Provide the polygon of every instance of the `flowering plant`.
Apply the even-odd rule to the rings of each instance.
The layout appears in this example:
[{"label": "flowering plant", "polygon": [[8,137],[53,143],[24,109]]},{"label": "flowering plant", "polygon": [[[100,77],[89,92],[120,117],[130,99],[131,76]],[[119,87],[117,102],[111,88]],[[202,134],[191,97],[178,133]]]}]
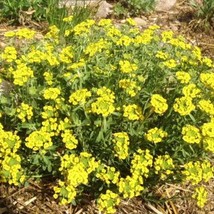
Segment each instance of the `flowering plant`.
[{"label": "flowering plant", "polygon": [[[176,37],[171,31],[161,32],[158,26],[151,26],[143,32],[139,30],[132,19],[128,19],[124,25],[118,28],[108,19],[101,20],[97,23],[90,19],[75,25],[70,17],[63,20],[70,23],[68,28],[63,35],[56,26],[51,26],[49,31],[39,42],[36,38],[34,30],[24,29],[5,33],[8,44],[1,52],[1,81],[12,85],[10,91],[1,91],[0,102],[1,125],[0,130],[0,177],[1,181],[16,185],[22,184],[30,178],[50,175],[56,179],[58,183],[54,188],[54,198],[59,199],[62,204],[75,203],[75,198],[83,193],[90,190],[98,196],[97,204],[100,210],[107,213],[114,213],[122,198],[130,198],[141,195],[154,185],[164,181],[171,182],[190,182],[196,189],[193,197],[198,200],[198,205],[202,207],[205,203],[206,190],[200,186],[203,182],[207,182],[213,177],[214,169],[208,155],[214,153],[214,72],[214,64],[212,60],[202,56],[200,49],[189,44],[180,36]],[[22,48],[21,42],[25,44]]]}]

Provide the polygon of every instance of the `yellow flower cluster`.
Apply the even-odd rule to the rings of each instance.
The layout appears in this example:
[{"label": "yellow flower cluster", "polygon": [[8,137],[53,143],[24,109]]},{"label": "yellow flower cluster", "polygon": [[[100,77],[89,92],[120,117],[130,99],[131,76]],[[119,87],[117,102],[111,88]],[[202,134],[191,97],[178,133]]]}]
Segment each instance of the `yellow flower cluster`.
[{"label": "yellow flower cluster", "polygon": [[44,75],[44,78],[48,85],[52,85],[53,83],[53,75],[49,70],[48,72],[44,72],[43,77]]},{"label": "yellow flower cluster", "polygon": [[11,186],[12,184],[18,186],[19,184],[24,182],[25,178],[25,177],[21,164],[21,157],[15,153],[10,153],[3,158],[3,160],[0,160],[0,182],[8,182]]},{"label": "yellow flower cluster", "polygon": [[138,68],[138,66],[136,64],[132,63],[127,60],[120,60],[119,63],[121,72],[124,73],[131,73],[137,70]]},{"label": "yellow flower cluster", "polygon": [[143,120],[144,118],[141,107],[135,104],[132,104],[128,105],[124,105],[123,107],[124,111],[123,116],[129,120]]},{"label": "yellow flower cluster", "polygon": [[8,131],[4,131],[2,126],[0,126],[0,158],[8,155],[12,153],[16,153],[19,148],[20,148],[21,142],[20,137],[15,133],[10,132]]},{"label": "yellow flower cluster", "polygon": [[134,197],[139,196],[144,189],[143,184],[143,180],[142,176],[140,176],[136,174],[135,174],[131,176],[126,176],[126,178],[120,178],[120,179],[117,185],[119,189],[119,193],[122,194],[123,198],[128,198],[130,199]]},{"label": "yellow flower cluster", "polygon": [[136,153],[134,153],[133,158],[131,162],[131,170],[132,175],[143,176],[147,178],[149,175],[149,167],[152,167],[153,163],[153,156],[151,155],[149,150],[144,150],[138,149]]},{"label": "yellow flower cluster", "polygon": [[115,193],[109,190],[107,190],[105,194],[101,194],[98,199],[97,201],[97,205],[99,210],[106,214],[112,214],[116,213],[116,208],[115,208],[118,204],[119,206],[120,201],[121,201],[119,196]]},{"label": "yellow flower cluster", "polygon": [[200,79],[203,84],[207,87],[212,89],[213,91],[214,89],[214,73],[201,73],[200,75]]},{"label": "yellow flower cluster", "polygon": [[58,123],[57,118],[53,117],[49,117],[51,118],[48,118],[42,122],[41,132],[42,130],[42,132],[50,134],[50,136],[58,136],[60,130],[58,130]]},{"label": "yellow flower cluster", "polygon": [[188,124],[186,125],[182,128],[182,136],[183,134],[182,139],[186,142],[191,144],[195,143],[199,144],[201,141],[201,137],[200,130],[196,127]]},{"label": "yellow flower cluster", "polygon": [[189,73],[184,71],[177,71],[176,74],[176,78],[183,84],[189,83],[191,79],[191,77]]},{"label": "yellow flower cluster", "polygon": [[119,133],[115,133],[113,134],[114,138],[113,140],[114,146],[114,151],[117,153],[115,154],[119,159],[123,159],[122,160],[127,158],[129,154],[128,152],[129,148],[129,137],[127,133],[125,132],[117,132]]},{"label": "yellow flower cluster", "polygon": [[34,37],[36,33],[37,32],[28,28],[21,28],[15,31],[8,31],[3,35],[6,37],[17,37],[19,39],[25,39],[30,40],[34,39]]},{"label": "yellow flower cluster", "polygon": [[193,198],[197,200],[197,205],[201,208],[203,208],[205,205],[207,201],[208,197],[208,193],[206,189],[202,186],[195,188],[194,193],[192,196]]},{"label": "yellow flower cluster", "polygon": [[214,120],[211,120],[211,122],[205,123],[202,125],[201,130],[203,138],[203,143],[205,150],[206,150],[210,151],[214,153],[214,142],[213,144],[214,140]]},{"label": "yellow flower cluster", "polygon": [[17,154],[16,153],[20,147],[21,146],[21,142],[20,137],[16,134],[18,133],[13,133],[9,131],[5,131],[4,132],[3,127],[0,123],[0,182],[8,182],[9,184],[18,185],[21,183],[23,183],[25,179],[24,172],[21,165],[21,157]]},{"label": "yellow flower cluster", "polygon": [[163,65],[170,69],[175,68],[177,65],[176,61],[174,59],[170,59],[165,61],[164,60]]},{"label": "yellow flower cluster", "polygon": [[209,100],[205,100],[203,99],[198,102],[198,107],[203,111],[209,115],[214,116],[214,104]]},{"label": "yellow flower cluster", "polygon": [[184,87],[183,88],[182,93],[183,91],[184,96],[191,98],[192,98],[192,99],[197,97],[201,95],[200,94],[201,90],[197,88],[195,84],[190,84]]},{"label": "yellow flower cluster", "polygon": [[93,113],[100,114],[104,117],[106,117],[110,115],[115,111],[114,103],[115,95],[114,97],[114,92],[109,89],[105,87],[103,87],[97,90],[97,95],[99,95],[99,96],[96,100],[96,101],[91,104],[91,112]]},{"label": "yellow flower cluster", "polygon": [[68,63],[67,64],[71,63],[74,55],[73,56],[73,51],[71,46],[67,46],[63,48],[59,54],[59,60],[64,63]]},{"label": "yellow flower cluster", "polygon": [[43,113],[42,111],[41,115],[43,119],[48,119],[53,117],[57,117],[58,115],[57,111],[55,110],[57,109],[50,105],[45,105],[43,108]]},{"label": "yellow flower cluster", "polygon": [[1,58],[7,62],[9,63],[15,61],[17,58],[17,52],[15,48],[16,47],[10,46],[6,46],[3,53],[2,54]]},{"label": "yellow flower cluster", "polygon": [[91,97],[91,92],[86,89],[81,89],[77,90],[71,94],[69,98],[69,102],[73,104],[74,105],[84,105],[86,103],[86,99],[90,97]]},{"label": "yellow flower cluster", "polygon": [[46,150],[53,145],[51,137],[51,134],[42,130],[37,130],[39,131],[34,131],[24,140],[26,141],[25,144],[26,146],[34,151],[42,150]]},{"label": "yellow flower cluster", "polygon": [[151,96],[151,100],[150,102],[152,106],[154,109],[155,113],[162,115],[168,108],[167,100],[160,95],[158,94],[154,94]]},{"label": "yellow flower cluster", "polygon": [[160,175],[161,180],[163,180],[168,179],[166,178],[174,172],[172,171],[174,168],[175,167],[173,163],[173,159],[168,155],[161,155],[163,156],[159,156],[155,159],[154,163],[155,173]]},{"label": "yellow flower cluster", "polygon": [[10,71],[12,74],[14,79],[13,83],[16,85],[22,86],[30,80],[30,78],[34,77],[34,73],[33,70],[24,63],[20,62],[17,61],[18,65],[17,63],[17,68],[15,70],[11,68]]},{"label": "yellow flower cluster", "polygon": [[86,48],[84,52],[86,52],[84,53],[90,56],[88,57],[91,57],[98,53],[102,52],[104,50],[102,49],[107,49],[109,45],[109,43],[105,40],[102,38],[100,40],[94,43],[89,44]]},{"label": "yellow flower cluster", "polygon": [[118,183],[120,174],[119,171],[118,171],[113,167],[112,167],[99,163],[99,166],[96,171],[96,177],[103,181],[107,184],[110,185],[111,183],[115,184]]},{"label": "yellow flower cluster", "polygon": [[72,154],[71,155],[65,154],[65,155],[61,157],[61,166],[59,169],[62,173],[64,176],[64,181],[59,180],[59,186],[55,186],[54,189],[55,195],[54,193],[54,198],[60,198],[60,203],[64,205],[70,203],[74,200],[77,193],[77,187],[82,184],[86,184],[87,186],[90,173],[94,172],[97,168],[98,166],[98,162],[96,162],[92,155],[86,152],[82,152],[79,156]]},{"label": "yellow flower cluster", "polygon": [[119,87],[125,89],[125,92],[131,96],[132,97],[136,96],[137,92],[142,88],[138,86],[137,87],[137,82],[129,79],[123,79],[119,81]]},{"label": "yellow flower cluster", "polygon": [[76,25],[70,32],[74,32],[74,34],[79,36],[82,35],[83,35],[90,32],[91,27],[95,24],[95,21],[93,20],[87,20],[84,22],[82,22]]},{"label": "yellow flower cluster", "polygon": [[45,99],[50,100],[56,100],[59,95],[60,95],[61,91],[59,88],[47,88],[46,90],[45,88],[43,95]]},{"label": "yellow flower cluster", "polygon": [[26,122],[26,119],[29,120],[32,118],[33,114],[33,108],[27,104],[26,104],[22,102],[20,107],[18,107],[16,111],[17,111],[18,115],[17,114],[18,118],[23,122]]},{"label": "yellow flower cluster", "polygon": [[166,52],[161,51],[157,51],[156,55],[154,55],[158,58],[165,60],[169,58],[169,54]]},{"label": "yellow flower cluster", "polygon": [[190,97],[182,96],[184,97],[177,98],[176,97],[175,102],[173,106],[174,111],[179,113],[181,116],[185,116],[190,114],[194,109],[195,111],[195,106],[192,102],[192,98]]},{"label": "yellow flower cluster", "polygon": [[163,130],[156,127],[154,128],[153,128],[149,130],[148,131],[145,135],[145,138],[149,141],[154,143],[158,143],[162,141],[163,139],[164,138],[168,136],[167,132],[163,131]]},{"label": "yellow flower cluster", "polygon": [[183,172],[182,172],[185,177],[186,182],[187,181],[190,181],[192,185],[198,184],[203,181],[208,182],[212,177],[213,179],[214,173],[214,168],[211,163],[207,160],[203,160],[205,161],[198,161],[192,162],[192,161],[185,164]]},{"label": "yellow flower cluster", "polygon": [[65,147],[70,150],[75,149],[77,147],[78,141],[73,134],[74,133],[70,130],[63,130],[65,131],[61,133],[61,135],[63,143],[65,143]]}]

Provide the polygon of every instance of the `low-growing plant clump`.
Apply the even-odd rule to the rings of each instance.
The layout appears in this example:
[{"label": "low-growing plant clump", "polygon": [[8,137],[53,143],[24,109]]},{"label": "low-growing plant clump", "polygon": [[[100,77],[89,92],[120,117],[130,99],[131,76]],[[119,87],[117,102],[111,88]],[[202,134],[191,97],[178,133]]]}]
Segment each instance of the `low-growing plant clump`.
[{"label": "low-growing plant clump", "polygon": [[58,184],[53,188],[53,196],[63,204],[75,203],[81,200],[82,195],[89,192],[96,199],[99,210],[105,213],[114,213],[121,200],[145,195],[152,187],[166,182],[171,183],[192,183],[194,197],[199,207],[203,207],[207,199],[206,183],[213,177],[214,169],[209,155],[214,153],[214,62],[209,58],[202,56],[200,49],[185,42],[182,36],[175,37],[172,31],[161,32],[158,26],[151,26],[143,31],[139,30],[132,19],[127,19],[126,23],[119,28],[114,25],[111,20],[105,19],[101,20],[97,23],[89,19],[78,24],[74,24],[71,16],[64,19],[64,23],[69,23],[69,28],[62,33],[56,26],[51,26],[49,31],[42,39],[38,40],[33,30],[22,29],[5,33],[5,38],[7,45],[1,52],[0,60],[2,65],[0,74],[2,85],[9,85],[8,90],[2,88],[0,99],[0,180],[13,185],[23,185],[28,179],[50,177],[54,178]]}]

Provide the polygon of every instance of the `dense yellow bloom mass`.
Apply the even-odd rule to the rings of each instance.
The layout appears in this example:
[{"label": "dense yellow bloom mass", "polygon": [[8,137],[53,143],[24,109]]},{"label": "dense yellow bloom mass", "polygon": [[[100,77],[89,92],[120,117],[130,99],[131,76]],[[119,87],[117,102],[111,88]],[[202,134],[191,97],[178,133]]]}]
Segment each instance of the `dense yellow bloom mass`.
[{"label": "dense yellow bloom mass", "polygon": [[160,175],[160,178],[163,180],[165,180],[168,176],[172,174],[173,173],[172,169],[173,170],[175,166],[174,167],[173,159],[168,155],[162,155],[161,157],[161,155],[157,157],[154,162],[155,173]]},{"label": "dense yellow bloom mass", "polygon": [[113,143],[115,144],[114,147],[114,151],[116,152],[116,156],[120,159],[126,159],[128,157],[129,153],[128,154],[129,146],[129,137],[127,133],[125,132],[117,132],[119,133],[114,133],[113,136],[114,136]]},{"label": "dense yellow bloom mass", "polygon": [[191,78],[190,74],[188,72],[182,71],[177,71],[176,73],[176,77],[181,83],[185,84],[190,82]]},{"label": "dense yellow bloom mass", "polygon": [[7,46],[6,48],[5,46],[4,52],[2,54],[1,58],[7,62],[10,62],[8,63],[15,61],[17,58],[17,52],[15,48],[16,47],[11,46]]},{"label": "dense yellow bloom mass", "polygon": [[214,89],[214,73],[201,73],[200,75],[200,79],[203,84],[207,87],[212,89],[213,91]]},{"label": "dense yellow bloom mass", "polygon": [[137,104],[131,104],[129,105],[124,105],[123,107],[124,111],[123,116],[129,120],[143,120],[144,118],[141,107],[136,105]]},{"label": "dense yellow bloom mass", "polygon": [[21,105],[18,109],[17,107],[18,118],[23,122],[27,121],[26,120],[26,119],[29,120],[32,118],[33,114],[33,108],[27,104],[23,103],[21,103]]},{"label": "dense yellow bloom mass", "polygon": [[214,173],[214,168],[211,163],[207,160],[203,160],[205,161],[198,161],[192,162],[192,161],[185,164],[184,167],[184,171],[182,172],[185,177],[185,180],[190,181],[193,185],[198,184],[203,181],[208,182],[212,177],[213,179]]},{"label": "dense yellow bloom mass", "polygon": [[86,103],[86,99],[90,97],[91,97],[91,92],[86,89],[80,89],[71,94],[69,98],[69,102],[73,104],[74,105],[84,105]]},{"label": "dense yellow bloom mass", "polygon": [[74,133],[70,130],[64,130],[64,131],[61,135],[63,143],[65,143],[65,146],[66,148],[71,150],[76,148],[78,143],[78,141],[73,134]]},{"label": "dense yellow bloom mass", "polygon": [[188,124],[186,125],[182,128],[182,133],[183,137],[182,137],[184,141],[191,144],[195,143],[199,144],[201,140],[201,137],[200,130],[194,126]]},{"label": "dense yellow bloom mass", "polygon": [[134,153],[133,158],[131,162],[131,170],[130,170],[133,176],[134,175],[143,176],[147,178],[149,175],[149,168],[152,167],[153,163],[153,156],[151,155],[149,150],[144,150],[138,149],[136,153]]},{"label": "dense yellow bloom mass", "polygon": [[97,201],[97,205],[99,210],[106,214],[112,214],[116,213],[116,209],[115,206],[119,205],[120,201],[120,197],[115,193],[109,190],[107,190],[105,194],[101,194],[98,199]]},{"label": "dense yellow bloom mass", "polygon": [[6,155],[0,163],[0,182],[7,182],[11,185],[15,185],[17,186],[25,181],[25,176],[21,164],[21,157],[15,153],[9,153],[11,154]]},{"label": "dense yellow bloom mass", "polygon": [[141,87],[138,86],[136,81],[135,81],[128,79],[123,79],[119,81],[119,87],[124,89],[126,93],[130,95],[132,97],[133,97],[138,93],[136,92],[140,91]]},{"label": "dense yellow bloom mass", "polygon": [[190,84],[186,86],[184,86],[182,91],[183,95],[190,98],[194,98],[200,96],[201,90],[197,88],[195,84]]},{"label": "dense yellow bloom mass", "polygon": [[47,88],[46,90],[45,88],[43,95],[45,99],[50,100],[48,99],[52,100],[56,100],[58,96],[59,96],[61,92],[59,88]]},{"label": "dense yellow bloom mass", "polygon": [[168,108],[167,100],[160,95],[158,94],[154,94],[151,96],[151,100],[150,102],[152,106],[153,107],[155,112],[161,115],[165,112]]},{"label": "dense yellow bloom mass", "polygon": [[201,128],[202,134],[204,137],[209,137],[214,138],[214,122],[212,121],[213,122],[204,123]]},{"label": "dense yellow bloom mass", "polygon": [[120,178],[120,179],[117,185],[118,185],[119,191],[123,196],[123,198],[130,198],[130,199],[134,197],[139,196],[144,189],[143,184],[143,180],[142,176],[141,176],[137,174],[133,174],[132,176],[128,176],[124,178]]},{"label": "dense yellow bloom mass", "polygon": [[175,101],[174,105],[173,106],[174,111],[179,113],[181,116],[185,116],[190,114],[194,109],[195,111],[195,107],[193,103],[192,104],[192,99],[190,97],[186,97],[184,96],[180,98],[176,98]]},{"label": "dense yellow bloom mass", "polygon": [[138,68],[139,67],[135,64],[130,62],[131,61],[125,60],[120,60],[119,65],[120,65],[120,69],[122,73],[131,73],[137,70]]},{"label": "dense yellow bloom mass", "polygon": [[146,139],[151,142],[156,143],[158,143],[162,141],[163,139],[164,138],[168,136],[167,132],[163,131],[163,130],[156,127],[154,128],[153,128],[149,130],[148,131],[145,135]]},{"label": "dense yellow bloom mass", "polygon": [[205,100],[203,99],[198,102],[198,107],[203,111],[209,115],[214,116],[214,104],[209,100]]},{"label": "dense yellow bloom mass", "polygon": [[4,131],[2,126],[1,128],[0,126],[0,161],[2,156],[3,157],[11,153],[16,153],[20,147],[21,143],[20,137],[15,133],[10,132],[8,131]]},{"label": "dense yellow bloom mass", "polygon": [[115,98],[114,92],[109,89],[105,87],[103,87],[98,89],[97,90],[97,95],[99,96],[96,100],[96,101],[91,104],[91,112],[93,113],[100,114],[104,117],[106,117],[112,114],[115,110],[114,102]]},{"label": "dense yellow bloom mass", "polygon": [[41,149],[47,150],[45,149],[47,149],[51,146],[53,145],[51,137],[51,134],[46,132],[42,130],[37,130],[39,131],[33,131],[26,139],[25,145],[29,148],[30,148],[35,151],[37,151]]},{"label": "dense yellow bloom mass", "polygon": [[206,202],[207,202],[208,197],[208,193],[206,189],[202,186],[195,188],[194,192],[195,193],[191,196],[197,200],[197,205],[201,208],[203,208],[204,207]]},{"label": "dense yellow bloom mass", "polygon": [[34,71],[24,63],[20,63],[22,62],[18,63],[17,67],[16,69],[12,71],[12,74],[14,79],[13,83],[16,85],[22,86],[26,83],[33,77],[34,77]]}]

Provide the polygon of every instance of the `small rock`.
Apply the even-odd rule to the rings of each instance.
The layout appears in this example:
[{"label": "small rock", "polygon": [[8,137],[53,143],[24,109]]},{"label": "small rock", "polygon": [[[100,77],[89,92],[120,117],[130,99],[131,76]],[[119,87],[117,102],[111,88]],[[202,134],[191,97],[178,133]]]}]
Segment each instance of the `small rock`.
[{"label": "small rock", "polygon": [[147,25],[147,21],[141,18],[137,17],[136,17],[134,18],[133,18],[136,23],[138,27],[146,27]]},{"label": "small rock", "polygon": [[112,13],[112,8],[113,6],[105,1],[101,1],[99,4],[95,17],[100,19],[101,18],[105,18],[110,14]]},{"label": "small rock", "polygon": [[157,0],[156,3],[155,10],[160,12],[164,11],[168,11],[176,4],[176,0]]}]

